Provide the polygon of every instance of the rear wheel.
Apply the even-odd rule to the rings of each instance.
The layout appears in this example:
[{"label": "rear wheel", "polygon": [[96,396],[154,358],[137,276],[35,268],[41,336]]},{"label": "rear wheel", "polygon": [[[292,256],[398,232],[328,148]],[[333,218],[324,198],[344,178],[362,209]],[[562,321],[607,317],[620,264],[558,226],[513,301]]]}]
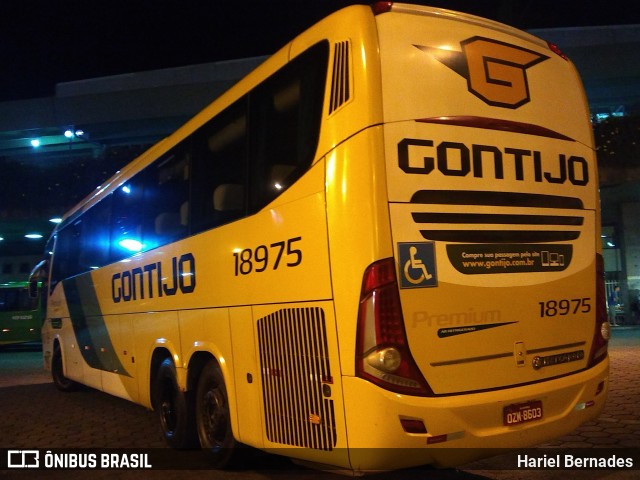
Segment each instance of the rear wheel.
[{"label": "rear wheel", "polygon": [[196,424],[201,447],[206,451],[213,466],[217,468],[223,468],[231,465],[235,451],[239,445],[233,435],[230,418],[229,403],[223,376],[217,363],[212,360],[204,368],[199,378],[196,396]]},{"label": "rear wheel", "polygon": [[64,369],[61,349],[58,343],[54,347],[51,363],[51,371],[53,382],[56,388],[61,391],[66,392],[72,391],[78,389],[78,384],[74,381],[67,378],[64,374]]},{"label": "rear wheel", "polygon": [[163,437],[169,446],[180,449],[197,447],[195,429],[195,424],[193,420],[193,401],[189,392],[182,392],[178,385],[175,367],[171,359],[167,358],[160,365],[157,371],[154,389],[154,400],[153,405],[157,412]]}]

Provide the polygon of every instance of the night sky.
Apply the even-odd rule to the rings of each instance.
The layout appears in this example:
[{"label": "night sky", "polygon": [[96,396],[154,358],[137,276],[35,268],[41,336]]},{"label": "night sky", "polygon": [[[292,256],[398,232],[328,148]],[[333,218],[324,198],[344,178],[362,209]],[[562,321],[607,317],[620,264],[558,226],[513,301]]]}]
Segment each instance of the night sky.
[{"label": "night sky", "polygon": [[[330,13],[349,4],[371,2],[352,0],[125,0],[52,0],[46,1],[24,0],[0,0],[0,101],[40,97],[53,95],[56,83],[110,75],[270,54],[313,23]],[[637,5],[631,10],[634,0],[608,0],[464,0],[434,1],[420,0],[416,2],[474,13],[522,28],[537,28],[640,23]]]}]

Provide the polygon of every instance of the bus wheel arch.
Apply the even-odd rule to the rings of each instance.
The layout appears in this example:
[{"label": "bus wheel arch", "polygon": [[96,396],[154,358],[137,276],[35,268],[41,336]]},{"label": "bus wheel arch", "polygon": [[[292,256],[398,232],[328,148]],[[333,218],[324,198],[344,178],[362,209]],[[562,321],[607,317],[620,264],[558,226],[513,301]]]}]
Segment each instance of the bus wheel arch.
[{"label": "bus wheel arch", "polygon": [[158,416],[162,434],[167,444],[171,447],[181,449],[197,447],[197,438],[194,419],[194,406],[193,395],[190,391],[183,392],[180,388],[178,383],[175,365],[168,351],[163,356],[163,349],[155,351],[152,359],[151,382],[151,399],[152,405]]},{"label": "bus wheel arch", "polygon": [[195,406],[196,410],[196,427],[201,447],[208,454],[211,464],[216,468],[222,468],[232,465],[235,455],[234,455],[240,444],[235,438],[233,431],[230,411],[229,400],[223,373],[218,363],[214,358],[210,358],[203,366],[198,377]]},{"label": "bus wheel arch", "polygon": [[53,343],[53,351],[51,359],[51,374],[53,382],[56,388],[61,391],[66,392],[77,390],[79,386],[78,383],[66,377],[64,373],[64,362],[62,354],[62,350],[59,339],[56,338]]}]

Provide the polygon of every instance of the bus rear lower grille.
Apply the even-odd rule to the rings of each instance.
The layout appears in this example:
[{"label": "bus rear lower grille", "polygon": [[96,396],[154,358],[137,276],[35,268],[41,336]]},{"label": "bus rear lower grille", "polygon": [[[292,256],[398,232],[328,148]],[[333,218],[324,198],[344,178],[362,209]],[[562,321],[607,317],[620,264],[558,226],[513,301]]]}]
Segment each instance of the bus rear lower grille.
[{"label": "bus rear lower grille", "polygon": [[329,398],[333,381],[328,356],[324,311],[319,308],[294,308],[281,310],[258,320],[258,335],[267,438],[272,442],[295,446],[324,450],[332,450],[336,442],[336,429],[333,400]]}]

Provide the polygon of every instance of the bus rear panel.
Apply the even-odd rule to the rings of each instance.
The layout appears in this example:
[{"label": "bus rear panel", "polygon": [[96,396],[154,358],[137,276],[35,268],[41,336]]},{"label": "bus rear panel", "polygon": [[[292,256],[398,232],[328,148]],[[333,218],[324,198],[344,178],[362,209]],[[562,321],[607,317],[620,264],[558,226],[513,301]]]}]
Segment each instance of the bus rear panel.
[{"label": "bus rear panel", "polygon": [[[606,356],[607,325],[600,284],[598,177],[587,103],[575,67],[555,47],[515,29],[473,16],[435,9],[398,5],[375,18],[379,37],[384,124],[383,128],[387,197],[394,257],[372,264],[363,278],[356,350],[356,378],[345,380],[346,412],[358,410],[357,423],[346,413],[350,443],[360,446],[435,447],[414,455],[442,465],[480,456],[477,450],[446,451],[437,447],[522,447],[567,433],[600,412],[606,396],[608,363]],[[375,421],[383,415],[395,419],[382,434]]]}]

